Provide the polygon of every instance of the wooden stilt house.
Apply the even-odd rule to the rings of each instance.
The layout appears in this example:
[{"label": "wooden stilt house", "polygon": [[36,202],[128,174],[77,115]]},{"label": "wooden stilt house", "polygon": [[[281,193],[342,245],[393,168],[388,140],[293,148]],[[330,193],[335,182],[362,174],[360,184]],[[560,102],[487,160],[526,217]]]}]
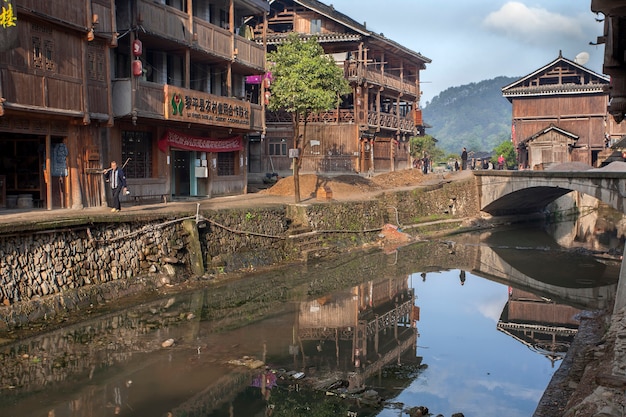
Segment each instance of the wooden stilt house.
[{"label": "wooden stilt house", "polygon": [[[324,113],[312,115],[307,123],[307,135],[302,168],[303,172],[359,172],[390,171],[410,167],[409,138],[423,133],[424,127],[419,107],[420,91],[420,73],[432,60],[393,41],[381,34],[375,33],[334,8],[316,0],[270,0],[270,12],[266,22],[251,21],[258,36],[264,33],[269,51],[275,48],[292,33],[299,33],[303,39],[315,36],[327,55],[332,56],[337,64],[341,66],[352,87],[352,93],[344,97],[340,107]],[[291,162],[288,153],[293,137],[290,116],[279,112],[266,113],[266,133],[264,142],[258,149],[257,159],[261,162],[257,168],[261,172],[289,172]]]}]

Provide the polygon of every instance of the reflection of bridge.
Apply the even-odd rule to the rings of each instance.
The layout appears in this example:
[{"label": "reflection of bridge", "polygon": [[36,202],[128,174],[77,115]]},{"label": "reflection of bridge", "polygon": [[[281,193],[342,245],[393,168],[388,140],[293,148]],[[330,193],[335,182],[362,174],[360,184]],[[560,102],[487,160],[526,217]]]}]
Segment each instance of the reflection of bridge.
[{"label": "reflection of bridge", "polygon": [[[596,309],[611,308],[615,295],[616,285],[607,282],[603,285],[581,288],[563,286],[565,279],[556,279],[551,272],[549,277],[542,276],[546,266],[550,261],[551,252],[525,251],[528,258],[518,258],[515,263],[513,259],[507,260],[504,250],[495,250],[491,247],[482,244],[478,249],[471,270],[473,274],[498,282],[548,297],[557,302],[574,306],[581,309]],[[522,265],[531,266],[536,264],[538,268],[528,268],[524,271]],[[511,250],[519,257],[519,251]],[[587,271],[591,269],[589,264]],[[608,271],[606,275],[612,275]]]},{"label": "reflection of bridge", "polygon": [[622,213],[626,213],[626,207],[623,200],[626,195],[626,172],[615,172],[598,170],[578,171],[499,171],[488,170],[484,171],[474,171],[479,195],[480,210],[493,215],[518,214],[525,214],[542,211],[548,204],[560,197],[572,191],[577,191],[594,197],[611,206]]},{"label": "reflection of bridge", "polygon": [[[481,211],[494,215],[519,214],[526,214],[541,211],[551,202],[572,191],[578,191],[584,194],[592,196],[609,205],[618,211],[626,214],[626,207],[624,203],[626,195],[626,172],[617,172],[600,170],[571,171],[474,171],[479,197],[479,207]],[[626,269],[622,263],[618,288],[618,292],[615,299],[614,311],[617,311],[626,305]],[[626,248],[623,255],[626,256]]]}]

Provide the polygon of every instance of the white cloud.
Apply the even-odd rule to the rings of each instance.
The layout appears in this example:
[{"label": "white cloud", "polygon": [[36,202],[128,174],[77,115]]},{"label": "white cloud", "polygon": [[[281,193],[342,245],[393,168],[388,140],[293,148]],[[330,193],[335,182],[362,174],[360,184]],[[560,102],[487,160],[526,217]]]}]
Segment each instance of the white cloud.
[{"label": "white cloud", "polygon": [[587,35],[581,23],[578,19],[549,11],[543,8],[529,7],[522,3],[512,1],[505,4],[497,11],[490,13],[483,21],[483,26],[497,35],[505,36],[520,42],[538,45],[544,43],[554,44],[556,40],[585,40]]}]

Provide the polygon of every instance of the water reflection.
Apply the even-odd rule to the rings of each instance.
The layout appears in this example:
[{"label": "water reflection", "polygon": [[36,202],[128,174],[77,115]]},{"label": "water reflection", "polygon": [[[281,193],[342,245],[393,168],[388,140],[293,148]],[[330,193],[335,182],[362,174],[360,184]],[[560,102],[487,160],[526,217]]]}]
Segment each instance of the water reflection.
[{"label": "water reflection", "polygon": [[336,260],[253,276],[198,292],[173,296],[0,347],[0,408],[5,416],[83,417],[121,415],[136,416],[219,416],[282,415],[298,404],[319,407],[321,412],[392,416],[422,404],[436,414],[530,416],[576,329],[575,311],[580,308],[597,308],[611,303],[620,263],[613,259],[559,245],[542,229],[467,234],[446,242],[421,242],[388,254],[377,251],[348,254]]},{"label": "water reflection", "polygon": [[555,362],[564,358],[577,330],[579,322],[576,318],[580,310],[570,306],[558,304],[553,301],[516,288],[509,288],[509,298],[497,323],[497,329],[508,335],[533,350],[547,357],[554,366]]}]

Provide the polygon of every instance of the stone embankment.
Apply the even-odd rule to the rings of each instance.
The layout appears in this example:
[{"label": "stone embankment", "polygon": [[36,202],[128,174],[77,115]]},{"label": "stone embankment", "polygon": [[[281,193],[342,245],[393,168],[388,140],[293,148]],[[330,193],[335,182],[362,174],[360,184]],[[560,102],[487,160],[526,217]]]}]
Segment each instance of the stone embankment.
[{"label": "stone embankment", "polygon": [[434,185],[379,194],[367,201],[327,201],[296,205],[286,204],[269,207],[241,207],[210,210],[198,206],[196,213],[178,212],[128,214],[97,217],[76,215],[70,222],[50,222],[27,226],[13,225],[0,233],[0,330],[10,330],[31,323],[52,318],[57,314],[103,304],[110,300],[153,290],[161,286],[190,279],[201,279],[228,272],[243,271],[334,254],[378,241],[384,224],[391,223],[414,234],[420,232],[416,224],[439,219],[459,222],[478,213],[476,192],[472,178],[464,181],[444,182]]},{"label": "stone embankment", "polygon": [[536,412],[533,417],[553,416],[572,417],[624,417],[626,408],[626,307],[613,314],[587,314],[583,317],[580,329],[573,344],[568,351],[567,357],[553,378]]}]

